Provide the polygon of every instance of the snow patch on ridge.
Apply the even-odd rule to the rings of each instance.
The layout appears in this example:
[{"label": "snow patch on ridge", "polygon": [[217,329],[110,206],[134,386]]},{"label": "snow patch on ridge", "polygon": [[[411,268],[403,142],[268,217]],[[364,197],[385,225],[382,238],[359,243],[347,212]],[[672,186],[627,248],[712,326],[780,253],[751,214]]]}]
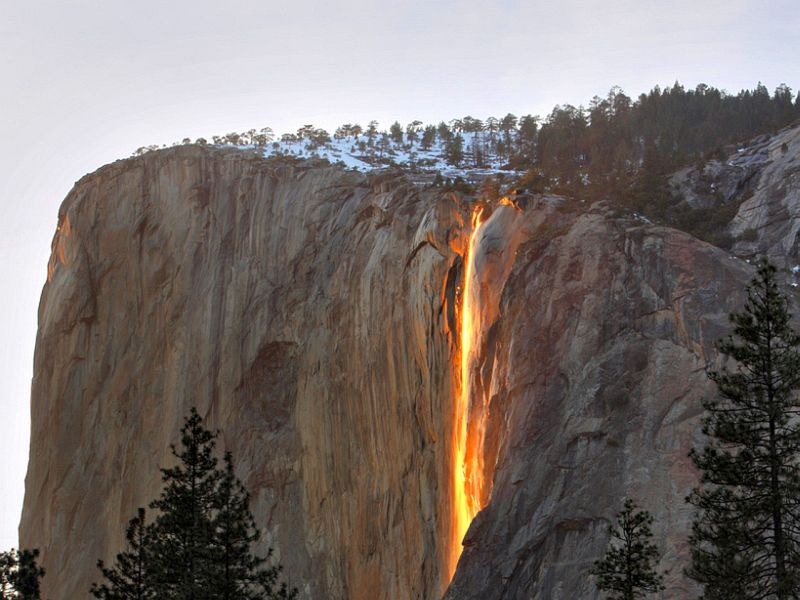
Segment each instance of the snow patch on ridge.
[{"label": "snow patch on ridge", "polygon": [[[491,145],[488,132],[462,134],[464,159],[456,166],[447,161],[446,144],[438,138],[429,148],[423,148],[419,141],[383,144],[379,138],[369,141],[366,135],[333,138],[328,142],[319,144],[310,139],[282,140],[267,143],[264,147],[259,149],[265,157],[276,156],[288,156],[305,159],[312,158],[324,159],[333,164],[340,164],[344,167],[362,172],[368,172],[396,165],[431,180],[439,173],[443,179],[460,177],[474,183],[490,175],[517,176],[520,172],[506,168],[506,159],[490,152]],[[250,145],[237,147],[244,149],[257,149]]]}]

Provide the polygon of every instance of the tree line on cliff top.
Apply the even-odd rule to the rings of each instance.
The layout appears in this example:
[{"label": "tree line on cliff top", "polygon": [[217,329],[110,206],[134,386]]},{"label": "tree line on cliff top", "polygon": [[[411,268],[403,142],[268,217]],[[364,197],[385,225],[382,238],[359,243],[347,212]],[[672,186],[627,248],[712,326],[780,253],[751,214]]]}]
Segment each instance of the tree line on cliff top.
[{"label": "tree line on cliff top", "polygon": [[[430,150],[435,148],[446,163],[461,169],[491,168],[495,172],[507,171],[513,178],[515,189],[562,194],[592,201],[601,199],[685,231],[724,248],[732,241],[722,233],[737,205],[720,201],[711,209],[692,209],[681,202],[667,183],[669,174],[686,165],[702,166],[709,160],[724,158],[736,145],[760,135],[774,132],[800,119],[800,94],[794,96],[791,88],[782,83],[772,93],[762,84],[734,95],[703,83],[690,90],[676,82],[673,86],[657,87],[633,99],[615,86],[603,97],[595,96],[587,106],[558,105],[544,118],[532,115],[477,118],[470,115],[435,124],[424,124],[418,119],[404,125],[396,121],[382,130],[376,120],[364,125],[349,123],[340,126],[332,133],[309,124],[279,137],[268,127],[192,140],[188,137],[177,144],[202,144],[248,146],[280,155],[286,152],[287,144],[302,147],[305,155],[345,140],[353,156],[375,166],[392,165],[403,156],[403,167],[412,171],[431,168]],[[135,156],[159,147],[148,146],[137,149]],[[437,186],[448,181],[439,176]]]},{"label": "tree line on cliff top", "polygon": [[[656,87],[634,100],[615,86],[603,97],[595,96],[587,106],[558,105],[544,118],[532,115],[477,118],[468,116],[426,125],[417,119],[405,125],[395,122],[382,131],[377,121],[370,121],[366,127],[350,123],[339,126],[333,134],[309,124],[279,137],[268,127],[192,140],[186,137],[180,144],[190,143],[263,147],[272,144],[304,142],[313,150],[334,140],[351,139],[367,160],[374,158],[381,147],[429,150],[437,143],[444,145],[447,159],[453,166],[486,167],[488,157],[500,157],[506,170],[527,173],[523,179],[526,184],[543,190],[602,195],[629,187],[639,170],[668,171],[719,151],[721,147],[781,128],[800,118],[800,94],[794,97],[791,88],[782,83],[771,94],[761,82],[753,90],[743,90],[735,95],[704,84],[688,89],[676,82],[672,87]],[[457,151],[458,141],[464,142],[467,137],[473,138],[469,155]],[[142,154],[158,146],[145,146],[133,154]]]}]

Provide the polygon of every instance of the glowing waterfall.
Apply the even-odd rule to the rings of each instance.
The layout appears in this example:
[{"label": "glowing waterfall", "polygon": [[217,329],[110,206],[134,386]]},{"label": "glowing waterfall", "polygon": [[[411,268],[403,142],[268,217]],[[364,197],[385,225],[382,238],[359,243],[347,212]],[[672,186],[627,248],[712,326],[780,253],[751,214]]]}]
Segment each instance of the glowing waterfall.
[{"label": "glowing waterfall", "polygon": [[462,551],[462,540],[473,518],[481,508],[484,484],[479,445],[476,434],[483,426],[477,427],[470,423],[471,395],[470,376],[480,307],[476,306],[477,293],[472,289],[474,270],[475,245],[482,222],[482,209],[476,208],[472,215],[472,227],[467,252],[464,258],[465,269],[459,317],[460,321],[460,378],[454,414],[454,437],[452,463],[453,467],[452,494],[452,534],[450,542],[449,575],[451,580]]}]

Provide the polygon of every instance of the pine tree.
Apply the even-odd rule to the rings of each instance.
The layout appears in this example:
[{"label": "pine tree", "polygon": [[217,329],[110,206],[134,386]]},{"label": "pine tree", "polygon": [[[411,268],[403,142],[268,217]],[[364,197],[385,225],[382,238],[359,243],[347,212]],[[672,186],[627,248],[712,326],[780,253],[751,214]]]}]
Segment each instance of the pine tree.
[{"label": "pine tree", "polygon": [[399,145],[403,143],[403,129],[399,122],[395,121],[390,127],[389,135],[391,139],[395,144]]},{"label": "pine tree", "polygon": [[160,598],[194,600],[203,598],[212,585],[210,548],[213,542],[213,526],[211,518],[215,494],[221,477],[217,467],[217,460],[213,455],[216,434],[204,429],[198,412],[193,408],[181,431],[181,449],[171,446],[173,456],[180,461],[175,467],[161,469],[164,486],[160,498],[151,503],[150,507],[159,511],[153,524],[153,574],[155,588]]},{"label": "pine tree", "polygon": [[129,523],[126,534],[128,550],[117,555],[114,568],[108,569],[102,561],[98,561],[98,566],[108,583],[100,585],[92,584],[91,593],[95,598],[103,600],[147,600],[156,598],[155,590],[151,580],[150,555],[150,539],[153,528],[146,525],[146,512],[144,508],[139,508],[137,515]]},{"label": "pine tree", "polygon": [[459,166],[463,160],[464,156],[463,149],[464,142],[460,133],[448,139],[445,146],[444,157],[447,163],[454,166]]},{"label": "pine tree", "polygon": [[0,552],[0,600],[6,600],[12,598],[13,589],[11,583],[10,577],[12,572],[16,565],[15,551],[13,549],[9,551]]},{"label": "pine tree", "polygon": [[424,129],[421,140],[420,145],[423,150],[429,150],[433,145],[436,139],[436,127],[432,125],[427,125]]},{"label": "pine tree", "polygon": [[222,600],[256,600],[264,598],[293,598],[296,594],[289,591],[285,583],[278,585],[279,566],[265,567],[272,551],[265,557],[254,556],[249,549],[251,545],[259,540],[260,536],[249,508],[249,495],[240,481],[235,476],[231,453],[226,453],[224,459],[225,467],[215,499],[215,514],[214,523],[215,545],[212,551],[215,574],[215,598]]},{"label": "pine tree", "polygon": [[297,590],[290,590],[285,583],[279,583],[280,566],[267,566],[272,553],[262,558],[251,553],[251,545],[261,539],[249,506],[249,495],[234,473],[233,459],[229,452],[224,455],[224,469],[218,468],[214,452],[217,434],[205,429],[196,410],[192,409],[181,431],[181,447],[170,447],[179,464],[161,470],[164,487],[159,498],[149,505],[158,512],[152,523],[147,525],[143,508],[129,524],[127,535],[129,549],[118,556],[114,567],[109,569],[98,563],[106,583],[92,586],[91,593],[102,600],[285,600],[296,598]]},{"label": "pine tree", "polygon": [[38,549],[29,550],[25,549],[18,550],[12,550],[0,553],[0,600],[40,600],[40,581],[46,572],[37,563],[39,553]]},{"label": "pine tree", "polygon": [[688,574],[705,585],[704,599],[797,598],[800,593],[800,450],[800,401],[796,392],[800,384],[800,338],[791,326],[786,297],[779,290],[774,267],[765,261],[760,261],[756,277],[749,286],[743,312],[732,314],[733,335],[719,343],[720,351],[738,363],[734,370],[709,371],[709,376],[717,385],[720,397],[703,402],[707,413],[703,430],[710,440],[701,452],[692,451],[691,456],[696,466],[703,471],[700,486],[686,499],[698,509],[691,536],[692,565]]},{"label": "pine tree", "polygon": [[618,541],[603,558],[595,562],[591,574],[597,577],[597,588],[609,594],[610,598],[617,600],[633,600],[664,589],[662,576],[654,570],[659,558],[658,548],[652,543],[653,535],[651,529],[653,518],[648,511],[638,511],[635,503],[630,499],[626,499],[623,510],[617,515],[616,526],[609,527],[609,532],[613,539]]}]

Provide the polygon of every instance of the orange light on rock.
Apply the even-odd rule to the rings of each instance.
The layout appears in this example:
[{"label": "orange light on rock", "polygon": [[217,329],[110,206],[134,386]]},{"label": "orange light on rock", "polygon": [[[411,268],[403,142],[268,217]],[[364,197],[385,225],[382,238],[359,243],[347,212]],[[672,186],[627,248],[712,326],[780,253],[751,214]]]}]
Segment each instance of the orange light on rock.
[{"label": "orange light on rock", "polygon": [[460,326],[460,380],[458,386],[458,396],[455,403],[452,454],[452,512],[451,523],[452,533],[450,543],[448,572],[451,580],[462,551],[462,541],[473,518],[482,507],[483,487],[483,470],[478,462],[480,453],[475,451],[476,440],[469,440],[470,436],[477,433],[478,428],[470,426],[471,389],[470,376],[473,349],[476,341],[476,323],[480,308],[475,305],[476,295],[472,289],[474,270],[475,244],[482,220],[482,208],[475,208],[472,214],[472,226],[467,251],[464,258],[465,270],[459,314]]}]

